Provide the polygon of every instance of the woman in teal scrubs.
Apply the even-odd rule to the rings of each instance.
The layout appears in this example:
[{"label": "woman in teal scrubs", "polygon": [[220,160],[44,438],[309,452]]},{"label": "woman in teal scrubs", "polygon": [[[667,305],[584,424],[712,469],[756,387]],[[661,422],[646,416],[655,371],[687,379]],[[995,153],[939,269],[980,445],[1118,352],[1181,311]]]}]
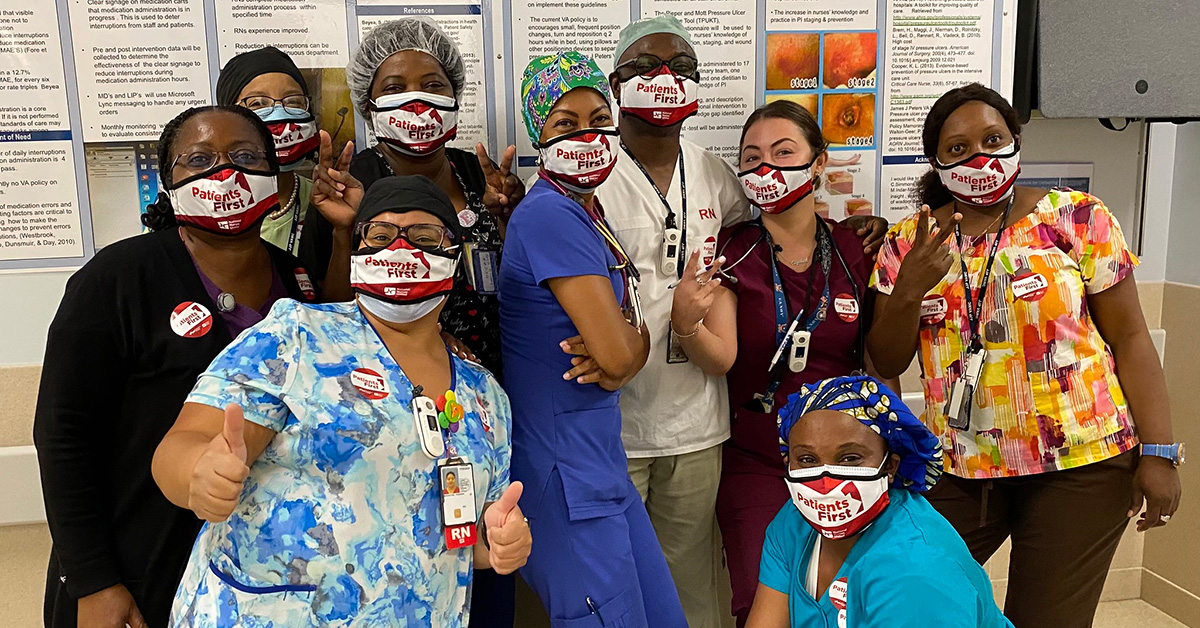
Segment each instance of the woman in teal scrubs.
[{"label": "woman in teal scrubs", "polygon": [[827,379],[802,388],[779,413],[780,443],[788,463],[787,481],[792,503],[786,504],[768,528],[761,561],[759,586],[746,628],[912,628],[934,626],[961,628],[1012,628],[993,600],[990,581],[953,528],[921,496],[941,474],[942,460],[938,441],[908,409],[897,395],[872,378],[864,376]]}]

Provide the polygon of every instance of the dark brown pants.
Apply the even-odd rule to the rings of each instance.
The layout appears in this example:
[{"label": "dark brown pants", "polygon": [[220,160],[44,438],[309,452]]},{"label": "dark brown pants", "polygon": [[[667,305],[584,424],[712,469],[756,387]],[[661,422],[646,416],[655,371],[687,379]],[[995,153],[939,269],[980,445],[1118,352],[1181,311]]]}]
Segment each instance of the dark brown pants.
[{"label": "dark brown pants", "polygon": [[976,560],[983,565],[1010,535],[1012,540],[1007,594],[1003,609],[1016,628],[1090,628],[1111,561],[1128,520],[1137,454],[1131,451],[1105,461],[1067,470],[1022,477],[987,480],[966,479],[946,474],[928,494],[928,500],[959,532]]}]

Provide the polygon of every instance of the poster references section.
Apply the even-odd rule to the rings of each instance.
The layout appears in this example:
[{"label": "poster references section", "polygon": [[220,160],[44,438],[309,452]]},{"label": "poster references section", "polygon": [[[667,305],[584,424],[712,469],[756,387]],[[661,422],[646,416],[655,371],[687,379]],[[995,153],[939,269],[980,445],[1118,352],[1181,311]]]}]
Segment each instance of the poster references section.
[{"label": "poster references section", "polygon": [[211,100],[203,4],[201,0],[68,0],[69,12],[79,93],[83,138],[87,142],[156,139],[165,123],[187,107],[207,104]]},{"label": "poster references section", "polygon": [[511,11],[512,49],[508,57],[512,72],[514,102],[512,111],[516,121],[513,142],[516,146],[522,175],[532,173],[536,162],[536,155],[522,121],[521,77],[530,60],[548,54],[556,54],[562,50],[573,49],[591,57],[604,72],[611,72],[613,67],[613,55],[620,30],[629,23],[630,11],[629,0],[512,0]]},{"label": "poster references section", "polygon": [[84,253],[77,199],[73,152],[55,3],[39,2],[20,8],[0,8],[0,261],[82,257]]},{"label": "poster references section", "polygon": [[[359,6],[359,41],[378,23],[413,16],[426,16],[435,20],[458,47],[466,67],[466,81],[463,92],[460,96],[457,138],[448,144],[473,153],[476,142],[488,143],[487,109],[489,101],[493,96],[484,90],[485,69],[484,64],[484,31],[481,5],[475,4],[464,5],[398,6],[388,7],[377,1],[368,6]],[[374,145],[375,139],[370,137],[369,144]]]},{"label": "poster references section", "polygon": [[946,90],[975,81],[994,87],[991,72],[994,51],[993,38],[993,18],[996,0],[893,0],[888,3],[885,32],[887,41],[885,103],[882,139],[883,163],[881,174],[885,196],[882,215],[893,222],[916,210],[913,194],[915,182],[929,168],[923,156],[920,137],[924,118],[932,105]]},{"label": "poster references section", "polygon": [[756,16],[753,5],[739,0],[642,0],[642,17],[654,17],[663,13],[672,13],[685,25],[692,38],[701,73],[700,88],[700,106],[698,114],[684,124],[684,134],[687,139],[716,154],[729,163],[735,162],[738,150],[737,142],[742,125],[755,106],[756,71],[754,65],[757,49]]},{"label": "poster references section", "polygon": [[290,55],[299,68],[344,67],[348,60],[345,0],[301,0],[286,2],[275,0],[216,0],[216,18],[218,33],[220,63],[222,67],[235,55],[271,44]]},{"label": "poster references section", "polygon": [[816,2],[809,0],[773,0],[767,3],[768,27],[765,38],[765,99],[768,103],[781,100],[790,101],[807,110],[817,121],[829,146],[824,182],[815,195],[818,214],[838,221],[849,215],[874,215],[878,202],[877,172],[879,139],[878,116],[879,17],[874,3],[858,0],[842,3]]}]

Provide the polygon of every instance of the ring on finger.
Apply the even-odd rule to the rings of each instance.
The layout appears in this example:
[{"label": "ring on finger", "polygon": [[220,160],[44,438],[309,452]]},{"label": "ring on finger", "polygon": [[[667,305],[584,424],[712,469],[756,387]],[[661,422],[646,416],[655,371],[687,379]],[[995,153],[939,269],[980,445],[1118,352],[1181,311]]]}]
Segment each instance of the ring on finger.
[{"label": "ring on finger", "polygon": [[1172,517],[1173,516],[1168,514],[1164,514],[1160,516],[1160,520],[1164,523],[1169,522]]}]

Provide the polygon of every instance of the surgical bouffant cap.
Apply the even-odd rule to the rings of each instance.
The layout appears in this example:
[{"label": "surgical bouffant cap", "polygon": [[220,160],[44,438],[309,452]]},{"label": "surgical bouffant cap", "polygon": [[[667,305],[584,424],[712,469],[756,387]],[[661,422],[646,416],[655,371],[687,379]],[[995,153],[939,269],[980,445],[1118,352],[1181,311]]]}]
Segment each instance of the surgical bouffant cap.
[{"label": "surgical bouffant cap", "polygon": [[372,83],[379,67],[387,58],[402,51],[415,50],[429,54],[438,62],[446,73],[456,97],[460,96],[465,84],[465,64],[455,43],[432,19],[425,17],[408,17],[379,24],[365,35],[347,68],[347,82],[350,89],[352,103],[373,131],[373,121],[368,109]]}]

